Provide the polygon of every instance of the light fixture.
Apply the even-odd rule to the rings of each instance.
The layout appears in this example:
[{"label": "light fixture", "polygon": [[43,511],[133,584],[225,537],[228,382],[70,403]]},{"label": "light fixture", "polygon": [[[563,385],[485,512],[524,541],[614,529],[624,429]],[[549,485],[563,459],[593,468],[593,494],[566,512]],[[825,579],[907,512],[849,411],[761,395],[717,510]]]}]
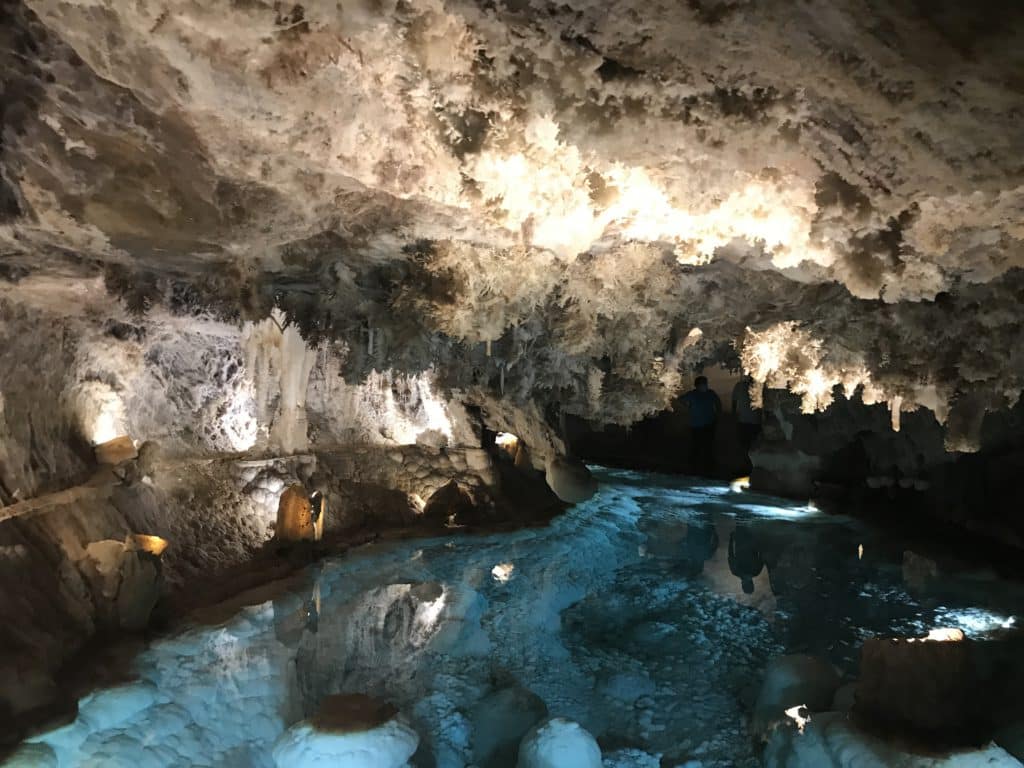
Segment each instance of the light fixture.
[{"label": "light fixture", "polygon": [[734,480],[730,483],[730,490],[737,493],[745,491],[750,488],[750,477],[741,477]]},{"label": "light fixture", "polygon": [[139,551],[144,551],[158,557],[168,548],[169,542],[161,537],[155,535],[139,534],[131,534],[127,537],[126,544],[128,549],[133,549]]}]

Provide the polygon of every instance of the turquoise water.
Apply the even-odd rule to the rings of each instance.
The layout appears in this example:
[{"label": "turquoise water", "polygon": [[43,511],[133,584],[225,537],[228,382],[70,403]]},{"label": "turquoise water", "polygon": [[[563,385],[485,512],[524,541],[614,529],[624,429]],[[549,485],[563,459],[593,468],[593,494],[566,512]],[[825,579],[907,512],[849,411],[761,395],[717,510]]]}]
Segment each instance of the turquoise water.
[{"label": "turquoise water", "polygon": [[312,713],[325,694],[363,691],[397,704],[422,737],[414,766],[504,765],[515,756],[483,754],[511,717],[487,717],[495,691],[516,690],[518,700],[542,701],[548,713],[577,720],[599,739],[607,766],[756,766],[759,762],[746,723],[767,660],[780,653],[805,652],[825,656],[848,676],[855,673],[859,643],[869,635],[920,635],[937,626],[958,626],[976,638],[1011,623],[1023,602],[1020,588],[984,573],[930,574],[927,566],[905,566],[903,549],[863,524],[778,500],[676,478],[599,468],[600,494],[542,528],[497,535],[449,537],[371,545],[310,570],[304,589],[244,610],[223,625],[196,627],[155,643],[134,661],[138,682],[83,698],[76,722],[34,740],[52,747],[58,766],[190,766],[272,768],[271,746],[288,726]]}]

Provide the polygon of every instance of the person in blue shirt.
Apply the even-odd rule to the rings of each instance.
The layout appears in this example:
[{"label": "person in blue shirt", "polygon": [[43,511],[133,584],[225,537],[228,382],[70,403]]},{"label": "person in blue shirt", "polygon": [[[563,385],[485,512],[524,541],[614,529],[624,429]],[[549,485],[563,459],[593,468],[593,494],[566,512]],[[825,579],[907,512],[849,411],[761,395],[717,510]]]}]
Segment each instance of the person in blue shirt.
[{"label": "person in blue shirt", "polygon": [[711,474],[714,466],[714,440],[718,419],[722,409],[721,401],[716,393],[709,388],[707,376],[697,376],[693,390],[684,395],[681,399],[688,406],[690,433],[690,470],[702,474]]}]

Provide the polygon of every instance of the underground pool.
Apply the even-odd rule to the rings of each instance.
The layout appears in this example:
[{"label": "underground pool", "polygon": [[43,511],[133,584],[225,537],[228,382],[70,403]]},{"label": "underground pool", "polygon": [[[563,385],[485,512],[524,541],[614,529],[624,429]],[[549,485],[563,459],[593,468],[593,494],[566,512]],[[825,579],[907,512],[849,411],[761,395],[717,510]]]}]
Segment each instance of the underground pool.
[{"label": "underground pool", "polygon": [[[302,587],[241,610],[219,625],[193,625],[153,642],[133,660],[135,681],[83,697],[76,720],[23,744],[20,760],[36,754],[39,765],[83,766],[274,768],[275,748],[288,728],[314,714],[326,695],[363,693],[391,703],[419,741],[411,766],[514,766],[519,741],[530,726],[548,715],[575,721],[597,739],[605,766],[652,768],[663,766],[755,766],[782,757],[765,752],[751,725],[766,665],[784,654],[808,654],[834,666],[841,682],[855,679],[861,643],[874,636],[923,636],[936,627],[958,629],[977,641],[1014,629],[1024,590],[985,571],[965,569],[950,573],[920,566],[927,558],[890,543],[883,532],[850,518],[687,478],[596,468],[599,494],[543,527],[502,534],[448,536],[371,544],[309,568]],[[993,746],[978,765],[1018,765]]]}]

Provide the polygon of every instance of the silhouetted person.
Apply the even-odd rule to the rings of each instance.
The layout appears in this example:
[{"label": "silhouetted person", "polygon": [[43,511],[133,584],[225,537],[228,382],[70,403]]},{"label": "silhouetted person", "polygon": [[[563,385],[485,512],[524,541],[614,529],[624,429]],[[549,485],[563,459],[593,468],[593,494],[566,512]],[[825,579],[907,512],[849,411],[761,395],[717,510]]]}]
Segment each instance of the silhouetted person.
[{"label": "silhouetted person", "polygon": [[752,533],[746,527],[737,527],[730,535],[728,550],[728,560],[730,571],[741,580],[742,589],[745,594],[751,594],[755,591],[753,579],[760,574],[764,567],[764,562]]},{"label": "silhouetted person", "polygon": [[680,399],[688,405],[691,444],[690,449],[690,466],[693,471],[703,474],[711,474],[714,464],[714,439],[718,418],[722,410],[720,399],[714,391],[709,389],[708,380],[705,376],[700,376],[695,379],[695,388]]},{"label": "silhouetted person", "polygon": [[737,424],[738,440],[744,454],[747,458],[749,472],[749,453],[762,428],[762,416],[761,409],[753,407],[750,394],[750,388],[754,380],[749,376],[744,376],[734,387],[732,393],[732,408]]}]

